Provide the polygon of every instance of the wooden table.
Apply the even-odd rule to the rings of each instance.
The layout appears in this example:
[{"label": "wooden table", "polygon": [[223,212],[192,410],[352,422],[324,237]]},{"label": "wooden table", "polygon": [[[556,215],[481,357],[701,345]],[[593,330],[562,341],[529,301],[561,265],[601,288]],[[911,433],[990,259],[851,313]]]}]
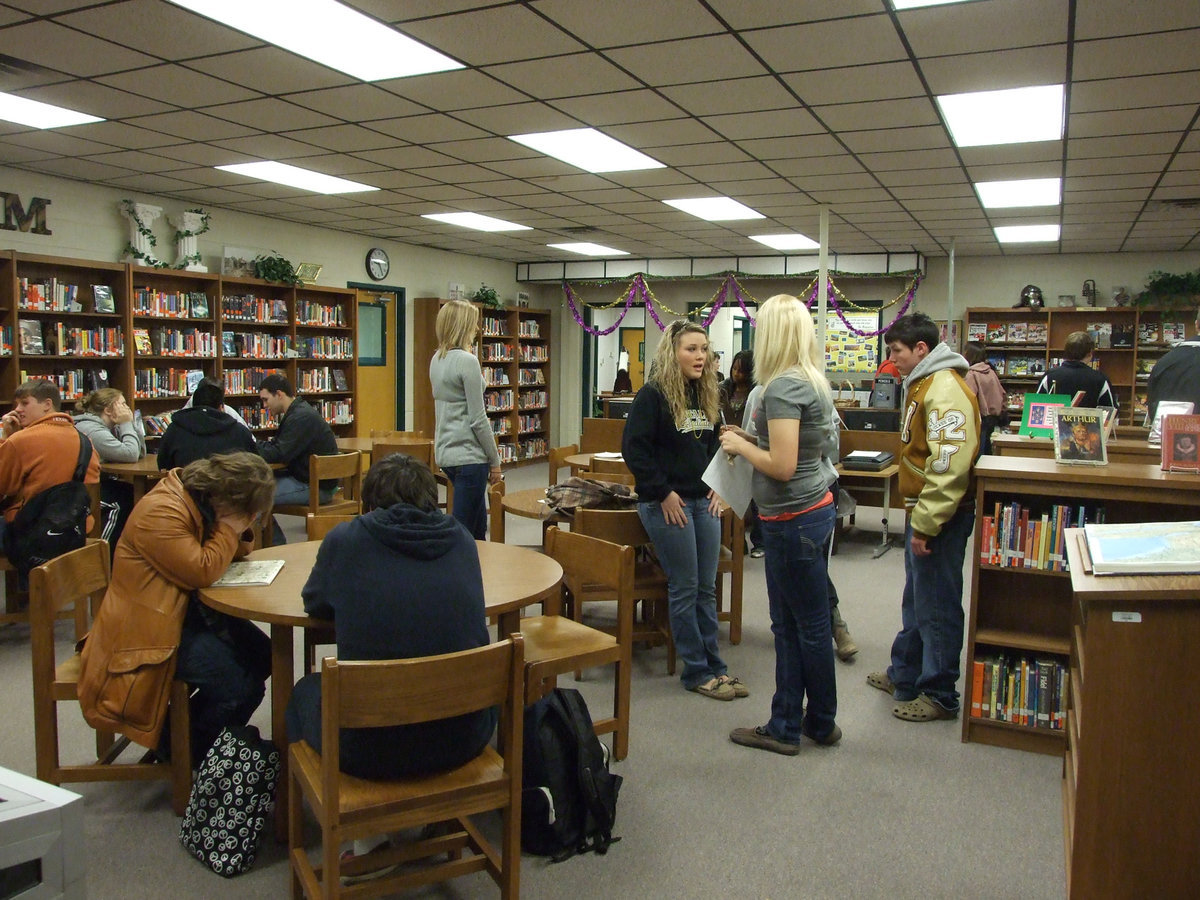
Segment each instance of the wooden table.
[{"label": "wooden table", "polygon": [[[333,642],[331,622],[306,615],[300,593],[314,565],[320,542],[305,542],[256,550],[247,559],[282,559],[286,563],[271,585],[250,587],[210,587],[199,590],[200,600],[210,607],[235,617],[269,624],[272,653],[271,674],[271,708],[272,734],[286,763],[286,711],[296,677],[293,642],[293,628],[325,630]],[[485,595],[485,609],[489,617],[497,619],[501,636],[519,631],[522,608],[542,602],[548,615],[560,613],[562,568],[555,560],[534,550],[492,542],[477,541]],[[277,803],[276,831],[281,840],[286,838],[286,769],[281,778]]]},{"label": "wooden table", "polygon": [[102,474],[110,475],[132,484],[133,488],[133,501],[135,505],[147,491],[151,481],[156,481],[166,473],[158,468],[157,454],[148,454],[136,462],[122,463],[111,463],[102,462],[99,467]]},{"label": "wooden table", "polygon": [[564,457],[562,461],[563,465],[569,466],[571,470],[571,476],[578,476],[581,472],[591,469],[592,453],[578,453]]},{"label": "wooden table", "polygon": [[[879,558],[891,548],[888,527],[891,504],[891,488],[893,478],[898,478],[899,465],[894,463],[879,471],[867,471],[855,469],[847,469],[840,462],[836,467],[840,481],[848,491],[881,493],[883,501],[882,506],[883,510],[881,539],[880,543],[872,554],[873,558]],[[871,482],[881,482],[881,484],[853,484],[859,480]]]}]

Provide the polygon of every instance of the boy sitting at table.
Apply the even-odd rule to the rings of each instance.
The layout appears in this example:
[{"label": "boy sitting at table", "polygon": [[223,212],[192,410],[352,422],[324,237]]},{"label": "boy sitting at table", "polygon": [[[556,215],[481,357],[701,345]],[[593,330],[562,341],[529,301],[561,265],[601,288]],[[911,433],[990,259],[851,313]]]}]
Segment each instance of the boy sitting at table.
[{"label": "boy sitting at table", "polygon": [[[363,516],[335,527],[324,539],[302,596],[306,613],[334,621],[339,660],[416,658],[472,649],[489,644],[481,569],[475,541],[458,521],[437,508],[437,484],[427,466],[407,454],[395,453],[372,466],[363,482]],[[478,755],[489,741],[496,724],[495,709],[446,720],[384,728],[342,730],[340,752],[342,772],[361,778],[388,779],[455,769]],[[304,740],[321,753],[320,673],[305,675],[295,686],[287,711],[288,741]],[[356,841],[351,856],[386,848],[389,837],[381,835],[370,841]],[[380,869],[353,880],[384,876],[391,869]]]}]

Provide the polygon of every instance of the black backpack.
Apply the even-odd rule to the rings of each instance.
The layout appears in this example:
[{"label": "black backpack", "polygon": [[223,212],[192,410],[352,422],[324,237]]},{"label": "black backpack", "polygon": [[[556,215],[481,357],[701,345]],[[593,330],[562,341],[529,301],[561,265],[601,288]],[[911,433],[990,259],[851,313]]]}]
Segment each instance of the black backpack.
[{"label": "black backpack", "polygon": [[521,842],[524,850],[533,854],[553,857],[552,862],[559,862],[579,853],[593,851],[603,855],[618,837],[612,837],[616,802],[623,777],[609,773],[607,748],[596,738],[587,706],[578,690],[557,688],[526,709],[524,725]]},{"label": "black backpack", "polygon": [[91,511],[91,502],[84,481],[93,450],[90,440],[79,433],[80,443],[78,462],[71,481],[52,486],[36,494],[21,507],[13,521],[8,524],[3,533],[3,550],[19,574],[23,585],[31,569],[65,553],[84,546],[87,535],[87,518]]}]

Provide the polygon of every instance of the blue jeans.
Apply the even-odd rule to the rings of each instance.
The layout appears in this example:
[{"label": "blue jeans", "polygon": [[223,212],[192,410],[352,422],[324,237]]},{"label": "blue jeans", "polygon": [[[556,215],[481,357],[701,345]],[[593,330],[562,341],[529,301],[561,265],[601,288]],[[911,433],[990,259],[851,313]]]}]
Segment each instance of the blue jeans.
[{"label": "blue jeans", "polygon": [[902,600],[902,627],[893,642],[888,676],[896,687],[894,697],[901,702],[911,700],[924,693],[947,710],[958,711],[961,697],[955,687],[960,674],[960,657],[964,635],[963,584],[962,574],[967,542],[974,525],[973,503],[958,509],[936,537],[929,540],[930,556],[915,556],[911,549],[912,523],[907,524],[905,535],[905,583]]},{"label": "blue jeans", "polygon": [[836,508],[830,504],[787,521],[762,521],[766,565],[765,572],[776,658],[776,687],[767,729],[777,740],[799,742],[805,718],[808,734],[824,739],[834,727],[837,702],[825,548],[836,519]]},{"label": "blue jeans", "polygon": [[638,503],[638,514],[651,540],[668,581],[669,618],[677,656],[684,663],[680,679],[689,690],[727,672],[727,667],[718,653],[718,626],[715,591],[715,581],[720,548],[721,528],[720,519],[709,514],[707,498],[682,499],[687,524],[683,527],[666,522],[659,502]]},{"label": "blue jeans", "polygon": [[[307,505],[310,499],[309,484],[301,481],[292,476],[284,474],[276,477],[276,490],[273,503],[277,505]],[[272,517],[272,546],[278,546],[286,544],[286,538],[277,520]],[[332,500],[334,491],[318,488],[319,502],[327,503]]]},{"label": "blue jeans", "polygon": [[443,470],[453,485],[453,517],[465,526],[476,540],[485,540],[487,529],[486,498],[490,468],[487,463],[454,466],[445,466]]}]

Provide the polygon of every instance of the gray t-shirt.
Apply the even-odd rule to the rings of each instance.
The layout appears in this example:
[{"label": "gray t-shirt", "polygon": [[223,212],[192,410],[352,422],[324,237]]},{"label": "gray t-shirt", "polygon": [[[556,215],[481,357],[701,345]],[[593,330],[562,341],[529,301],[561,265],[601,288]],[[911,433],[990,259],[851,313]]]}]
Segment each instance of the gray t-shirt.
[{"label": "gray t-shirt", "polygon": [[435,406],[436,427],[434,452],[437,464],[443,467],[486,463],[499,468],[500,462],[495,440],[485,409],[483,396],[484,384],[479,360],[472,354],[462,349],[452,349],[441,359],[436,353],[430,362],[430,377]]},{"label": "gray t-shirt", "polygon": [[761,514],[770,516],[803,510],[819,502],[836,478],[835,462],[838,456],[839,436],[831,402],[818,393],[808,381],[793,375],[785,375],[775,379],[762,390],[757,407],[753,411],[753,430],[760,448],[770,451],[768,422],[772,419],[794,419],[800,421],[798,457],[795,471],[788,481],[779,481],[755,469],[752,482],[752,496]]}]

